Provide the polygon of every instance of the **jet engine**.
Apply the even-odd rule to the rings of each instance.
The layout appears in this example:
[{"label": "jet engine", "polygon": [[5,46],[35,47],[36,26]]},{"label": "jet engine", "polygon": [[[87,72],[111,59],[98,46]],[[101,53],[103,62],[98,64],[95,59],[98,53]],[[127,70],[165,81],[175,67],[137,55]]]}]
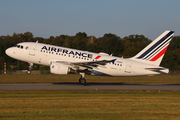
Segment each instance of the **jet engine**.
[{"label": "jet engine", "polygon": [[68,65],[63,64],[54,62],[52,62],[50,66],[50,72],[54,74],[61,74],[59,75],[67,74],[71,71],[70,70],[68,66]]}]

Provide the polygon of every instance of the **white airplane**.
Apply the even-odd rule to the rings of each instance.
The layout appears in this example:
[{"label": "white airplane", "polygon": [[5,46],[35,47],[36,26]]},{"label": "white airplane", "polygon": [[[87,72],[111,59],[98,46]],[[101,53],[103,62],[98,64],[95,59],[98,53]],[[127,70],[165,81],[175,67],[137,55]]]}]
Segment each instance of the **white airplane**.
[{"label": "white airplane", "polygon": [[9,48],[5,51],[7,55],[15,59],[29,63],[29,69],[27,72],[29,75],[31,72],[31,68],[34,64],[38,64],[46,66],[50,66],[50,72],[54,74],[60,74],[58,75],[67,74],[73,72],[79,73],[81,76],[78,83],[84,84],[86,83],[85,74],[92,75],[97,75],[104,76],[102,75],[113,76],[141,76],[146,75],[167,74],[169,71],[169,69],[159,66],[162,60],[168,46],[173,36],[174,31],[166,31],[163,33],[135,56],[131,58],[122,58],[109,55],[105,53],[96,53],[85,51],[68,48],[57,46],[35,42],[23,42]]}]

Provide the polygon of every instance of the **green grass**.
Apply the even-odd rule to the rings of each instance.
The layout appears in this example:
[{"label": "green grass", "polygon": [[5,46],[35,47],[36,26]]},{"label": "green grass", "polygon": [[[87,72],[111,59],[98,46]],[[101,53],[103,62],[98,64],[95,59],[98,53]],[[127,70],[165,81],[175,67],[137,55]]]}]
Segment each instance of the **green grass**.
[{"label": "green grass", "polygon": [[[98,120],[118,120],[123,119],[131,120],[138,119],[136,120],[145,119],[149,120],[156,119],[163,119],[167,120],[172,119],[179,120],[180,116],[180,92],[114,92],[84,91],[82,92],[78,91],[72,92],[74,91],[0,91],[0,119],[4,120],[35,119],[50,119],[48,120],[57,119],[67,119],[80,120],[84,119],[91,120],[97,119]],[[57,83],[70,82],[77,83],[80,76],[78,75],[0,75],[0,83]],[[180,83],[180,76],[160,75],[162,76],[128,77],[110,77],[90,76],[86,76],[87,82],[94,83],[92,82],[101,83]]]},{"label": "green grass", "polygon": [[14,119],[51,119],[49,120],[56,119],[63,119],[70,120],[68,119],[79,120],[83,119],[90,120],[95,120],[93,119],[102,120],[118,120],[122,119],[122,120],[126,119],[131,120],[138,119],[136,120],[145,119],[149,120],[156,119],[166,119],[166,120],[170,119],[179,120],[180,116],[180,92],[95,92],[97,91],[92,92],[88,91],[84,92],[60,91],[0,91],[0,119],[4,120],[9,119],[13,120]]},{"label": "green grass", "polygon": [[[86,81],[89,83],[180,83],[180,76],[166,75],[158,75],[156,76],[151,76],[133,77],[108,77],[102,76],[104,77],[98,76],[85,76]],[[77,83],[80,77],[80,75],[0,75],[0,83],[67,83],[65,82]]]}]

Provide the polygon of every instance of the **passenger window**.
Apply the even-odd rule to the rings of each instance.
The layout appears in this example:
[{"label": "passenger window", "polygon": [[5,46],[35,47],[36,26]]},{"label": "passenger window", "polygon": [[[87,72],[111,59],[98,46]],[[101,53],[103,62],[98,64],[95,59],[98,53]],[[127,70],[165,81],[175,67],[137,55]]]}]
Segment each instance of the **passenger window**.
[{"label": "passenger window", "polygon": [[23,49],[23,46],[21,46],[21,49]]}]

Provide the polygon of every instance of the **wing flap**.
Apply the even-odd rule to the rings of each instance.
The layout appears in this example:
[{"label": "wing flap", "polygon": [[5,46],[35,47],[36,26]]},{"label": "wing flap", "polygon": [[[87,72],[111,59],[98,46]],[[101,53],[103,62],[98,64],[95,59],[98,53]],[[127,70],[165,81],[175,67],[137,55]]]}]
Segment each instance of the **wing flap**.
[{"label": "wing flap", "polygon": [[111,62],[114,63],[116,59],[112,59],[114,60],[104,60],[98,61],[86,62],[82,62],[72,63],[70,64],[77,65],[87,67],[92,67],[105,66],[106,64]]},{"label": "wing flap", "polygon": [[72,62],[70,63],[62,61],[56,61],[56,62],[65,64],[70,66],[74,69],[76,70],[80,70],[91,69],[99,67],[106,67],[104,66],[108,63],[112,63],[110,62],[114,63],[116,59],[112,59],[114,60],[104,60],[98,61],[84,62]]}]

